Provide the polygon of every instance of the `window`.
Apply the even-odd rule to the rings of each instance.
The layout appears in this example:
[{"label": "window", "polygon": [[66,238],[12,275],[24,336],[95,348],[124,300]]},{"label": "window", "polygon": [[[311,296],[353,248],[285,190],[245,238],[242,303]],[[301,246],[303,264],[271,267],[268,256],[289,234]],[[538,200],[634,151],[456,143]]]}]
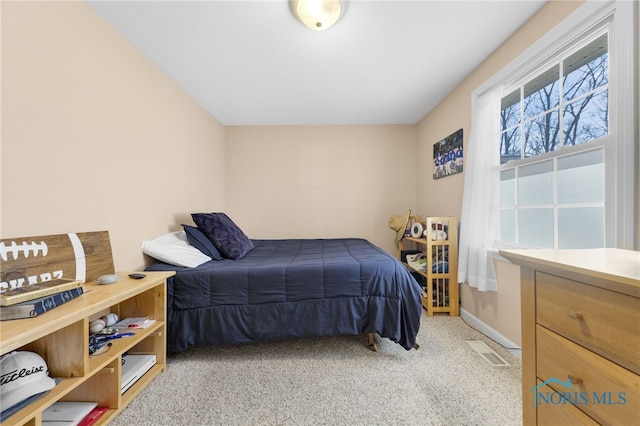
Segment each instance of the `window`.
[{"label": "window", "polygon": [[561,248],[598,247],[637,248],[637,219],[638,71],[637,67],[639,8],[637,2],[619,1],[587,1],[575,11],[472,93],[471,100],[471,124],[464,178],[459,249],[458,280],[481,290],[497,290],[493,259],[499,258],[498,249],[507,246]]},{"label": "window", "polygon": [[609,134],[609,63],[608,30],[580,46],[565,50],[560,58],[534,77],[520,81],[516,88],[501,99],[500,124],[500,241],[504,243],[547,248],[592,248],[605,246],[605,198],[604,149],[595,145],[608,142],[603,138]]},{"label": "window", "polygon": [[493,87],[502,86],[499,117],[499,138],[494,142],[499,154],[499,184],[498,241],[499,245],[564,249],[604,247],[635,248],[637,234],[637,107],[638,102],[637,73],[634,52],[638,50],[637,32],[638,8],[629,2],[611,1],[606,3],[588,2],[475,92],[482,93]]}]

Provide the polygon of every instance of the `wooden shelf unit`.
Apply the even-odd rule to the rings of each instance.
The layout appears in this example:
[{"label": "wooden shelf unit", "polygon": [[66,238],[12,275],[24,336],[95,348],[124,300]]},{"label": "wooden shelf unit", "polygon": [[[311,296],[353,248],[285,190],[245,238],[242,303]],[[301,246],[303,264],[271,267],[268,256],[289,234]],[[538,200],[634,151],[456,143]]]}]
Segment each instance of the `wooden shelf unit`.
[{"label": "wooden shelf unit", "polygon": [[[147,272],[144,279],[136,280],[129,278],[127,273],[119,273],[118,283],[101,286],[94,282],[84,284],[85,294],[39,316],[32,318],[0,322],[0,354],[16,351],[29,351],[38,353],[46,361],[50,377],[62,379],[52,390],[2,422],[2,426],[27,425],[42,426],[42,411],[57,401],[90,401],[110,409],[100,419],[98,425],[107,423],[123,410],[144,387],[166,368],[166,279],[175,272]],[[92,357],[88,351],[90,322],[109,313],[116,313],[120,318],[144,316],[157,320],[151,327],[135,331],[134,336],[113,340],[111,348],[105,347]],[[133,353],[156,354],[156,365],[123,394],[120,393],[121,371],[121,357],[125,352]]]},{"label": "wooden shelf unit", "polygon": [[458,240],[458,220],[453,217],[427,217],[426,224],[427,237],[418,238],[410,237],[404,237],[400,242],[400,250],[406,250],[412,247],[424,251],[426,258],[426,268],[424,269],[407,264],[411,271],[416,272],[426,279],[423,289],[422,303],[429,317],[436,313],[447,313],[451,316],[459,316],[459,292],[457,280]]}]

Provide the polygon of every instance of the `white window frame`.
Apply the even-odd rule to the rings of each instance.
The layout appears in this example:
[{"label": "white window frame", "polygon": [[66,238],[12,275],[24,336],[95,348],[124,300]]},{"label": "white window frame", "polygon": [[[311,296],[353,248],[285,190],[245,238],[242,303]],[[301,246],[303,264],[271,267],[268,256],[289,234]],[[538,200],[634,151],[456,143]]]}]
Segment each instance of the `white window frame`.
[{"label": "white window frame", "polygon": [[[605,151],[605,247],[633,249],[637,246],[637,176],[638,141],[637,124],[638,87],[637,76],[638,4],[628,1],[611,1],[605,2],[593,0],[587,2],[475,91],[473,96],[479,96],[494,87],[502,85],[506,88],[512,87],[560,58],[560,54],[581,40],[602,31],[603,26],[609,26],[609,103],[610,107],[609,134],[595,143],[602,145]],[[552,156],[588,149],[579,145],[554,152]],[[542,160],[547,154],[519,160],[519,165]],[[499,145],[496,137],[493,147],[498,155]],[[496,240],[494,248],[508,247]],[[594,147],[594,143],[586,143],[589,150]]]}]

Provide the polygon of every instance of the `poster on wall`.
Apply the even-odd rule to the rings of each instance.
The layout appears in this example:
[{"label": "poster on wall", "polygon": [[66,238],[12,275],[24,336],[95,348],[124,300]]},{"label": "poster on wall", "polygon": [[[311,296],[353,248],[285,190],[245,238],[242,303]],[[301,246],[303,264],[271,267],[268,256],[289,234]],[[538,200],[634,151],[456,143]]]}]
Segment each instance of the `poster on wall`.
[{"label": "poster on wall", "polygon": [[462,172],[463,168],[463,129],[458,130],[435,144],[433,148],[433,179],[438,179],[447,176]]}]

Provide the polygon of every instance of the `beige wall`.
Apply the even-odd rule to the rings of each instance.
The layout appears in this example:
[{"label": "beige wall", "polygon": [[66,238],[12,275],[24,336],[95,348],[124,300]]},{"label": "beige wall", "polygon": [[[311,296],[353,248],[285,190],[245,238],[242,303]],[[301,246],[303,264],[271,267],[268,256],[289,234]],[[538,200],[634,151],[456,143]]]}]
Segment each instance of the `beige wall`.
[{"label": "beige wall", "polygon": [[226,210],[236,223],[252,238],[311,238],[356,237],[366,238],[389,252],[395,253],[394,232],[388,228],[388,219],[393,214],[402,214],[407,208],[415,209],[417,161],[415,154],[417,149],[417,126],[332,126],[306,127],[228,127],[226,134],[227,173],[226,178]]},{"label": "beige wall", "polygon": [[120,270],[140,269],[144,263],[139,242],[175,229],[176,225],[188,220],[190,211],[223,209],[225,168],[224,145],[224,127],[201,108],[165,75],[82,2],[6,2],[2,1],[2,59],[1,200],[0,234],[3,238],[107,229],[110,233],[116,268]]},{"label": "beige wall", "polygon": [[[498,49],[419,123],[419,158],[432,159],[433,145],[456,130],[463,128],[463,144],[467,148],[471,119],[470,102],[473,91],[576,9],[583,2],[575,1],[550,1],[533,18],[524,25],[505,43]],[[521,341],[520,330],[520,311],[519,268],[498,261],[497,265],[498,292],[479,292],[465,284],[461,286],[462,308],[509,340],[519,345]],[[460,218],[462,200],[463,174],[432,180],[430,168],[420,168],[418,175],[419,186],[418,195],[418,210],[428,215],[452,215]]]}]

